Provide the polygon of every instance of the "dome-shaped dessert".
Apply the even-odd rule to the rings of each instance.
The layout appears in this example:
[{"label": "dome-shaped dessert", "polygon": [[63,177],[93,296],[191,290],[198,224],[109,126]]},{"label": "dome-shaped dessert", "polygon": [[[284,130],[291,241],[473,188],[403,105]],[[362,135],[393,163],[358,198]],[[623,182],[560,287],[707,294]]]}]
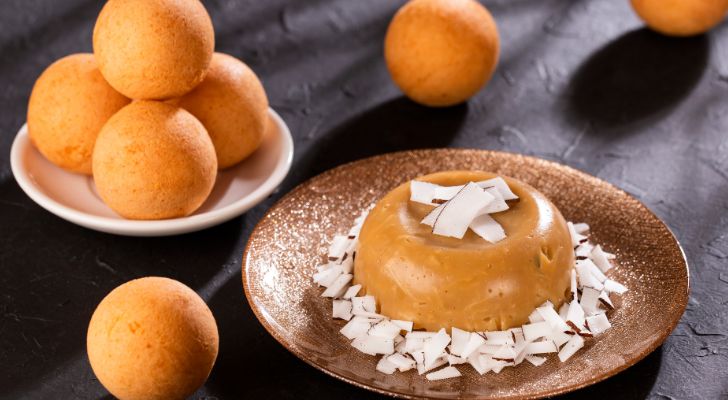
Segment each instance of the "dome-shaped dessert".
[{"label": "dome-shaped dessert", "polygon": [[[506,231],[506,238],[496,243],[490,243],[469,230],[462,239],[433,235],[432,227],[419,223],[434,207],[410,201],[410,182],[400,185],[380,200],[369,214],[361,230],[354,266],[355,283],[361,284],[365,293],[374,296],[380,305],[380,313],[394,319],[413,321],[416,327],[432,331],[453,327],[473,331],[505,329],[527,323],[529,314],[547,299],[559,307],[570,288],[570,272],[574,262],[574,251],[566,222],[558,210],[544,195],[525,183],[504,176],[509,187],[519,198],[509,209],[491,215]],[[497,177],[491,173],[467,171],[447,171],[424,176],[417,180],[445,186],[462,185]]]}]

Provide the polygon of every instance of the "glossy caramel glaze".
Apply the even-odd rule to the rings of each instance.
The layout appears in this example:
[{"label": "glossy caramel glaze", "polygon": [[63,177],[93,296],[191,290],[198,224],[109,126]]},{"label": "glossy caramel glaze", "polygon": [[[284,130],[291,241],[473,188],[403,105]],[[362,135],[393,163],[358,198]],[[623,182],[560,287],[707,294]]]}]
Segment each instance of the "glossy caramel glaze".
[{"label": "glossy caramel glaze", "polygon": [[[463,239],[432,235],[430,227],[419,223],[433,207],[409,201],[410,194],[409,181],[391,191],[376,204],[363,225],[355,261],[355,282],[362,284],[365,293],[376,297],[381,313],[393,319],[414,321],[415,327],[430,330],[455,327],[472,331],[505,329],[526,323],[531,312],[547,299],[560,306],[569,288],[570,269],[574,262],[574,256],[566,223],[562,215],[549,200],[531,186],[503,176],[520,201],[509,202],[510,210],[491,215],[505,228],[507,238],[492,245],[469,230]],[[416,179],[449,186],[488,179],[497,176],[488,172],[465,171],[447,171],[424,176]]]}]

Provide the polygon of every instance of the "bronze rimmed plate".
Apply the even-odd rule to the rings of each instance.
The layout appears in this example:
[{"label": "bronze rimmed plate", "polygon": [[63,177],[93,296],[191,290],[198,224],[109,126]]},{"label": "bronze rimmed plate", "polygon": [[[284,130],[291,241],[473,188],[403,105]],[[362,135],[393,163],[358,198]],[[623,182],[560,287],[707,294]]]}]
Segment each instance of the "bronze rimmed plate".
[{"label": "bronze rimmed plate", "polygon": [[[557,163],[515,154],[481,150],[437,149],[393,153],[361,160],[332,169],[300,185],[272,207],[255,228],[246,247],[243,264],[243,283],[248,301],[263,326],[284,346],[301,359],[328,374],[355,385],[381,393],[403,397],[506,399],[539,398],[564,393],[601,381],[631,366],[658,347],[675,327],[687,304],[689,285],[687,264],[680,245],[665,225],[646,207],[623,191],[599,179]],[[320,297],[321,290],[311,280],[312,272],[324,259],[329,240],[337,233],[345,232],[364,208],[401,183],[424,174],[453,169],[485,170],[511,176],[530,184],[548,196],[569,220],[590,223],[593,241],[616,253],[618,266],[609,273],[630,288],[610,318],[614,327],[596,339],[589,340],[584,348],[564,364],[552,355],[543,366],[537,368],[525,363],[497,374],[479,375],[466,365],[461,368],[463,377],[444,381],[430,382],[413,371],[385,375],[375,371],[377,358],[358,353],[338,331],[344,322],[331,319],[331,300]]]}]

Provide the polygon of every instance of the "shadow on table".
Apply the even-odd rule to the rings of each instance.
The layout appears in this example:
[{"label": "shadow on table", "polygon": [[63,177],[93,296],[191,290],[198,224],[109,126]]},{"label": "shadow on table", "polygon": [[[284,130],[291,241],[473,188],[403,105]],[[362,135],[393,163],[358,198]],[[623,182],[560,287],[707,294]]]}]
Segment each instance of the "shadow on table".
[{"label": "shadow on table", "polygon": [[380,398],[376,395],[356,388],[333,378],[325,378],[324,374],[295,357],[274,339],[260,324],[247,303],[241,284],[241,275],[237,274],[226,284],[220,290],[208,303],[217,320],[220,337],[220,346],[217,362],[204,388],[192,398],[212,398],[227,399],[242,398],[257,399],[346,398],[369,399]]},{"label": "shadow on table", "polygon": [[560,398],[565,400],[588,399],[592,400],[609,399],[620,399],[624,400],[637,399],[643,399],[647,398],[657,378],[660,369],[662,354],[662,348],[661,346],[645,358],[633,366],[611,378],[596,384],[561,397]]},{"label": "shadow on table", "polygon": [[404,97],[400,97],[386,102],[347,121],[320,137],[316,143],[312,145],[304,155],[298,165],[298,169],[308,174],[301,179],[306,179],[341,164],[363,158],[390,152],[414,149],[447,147],[457,133],[467,114],[467,103],[445,108],[430,108],[419,105]]},{"label": "shadow on table", "polygon": [[614,126],[633,122],[656,114],[677,103],[688,94],[700,79],[707,64],[709,52],[709,39],[705,35],[689,38],[669,38],[643,28],[626,33],[608,44],[589,57],[587,61],[580,66],[574,75],[568,89],[568,100],[575,117],[607,126]]}]

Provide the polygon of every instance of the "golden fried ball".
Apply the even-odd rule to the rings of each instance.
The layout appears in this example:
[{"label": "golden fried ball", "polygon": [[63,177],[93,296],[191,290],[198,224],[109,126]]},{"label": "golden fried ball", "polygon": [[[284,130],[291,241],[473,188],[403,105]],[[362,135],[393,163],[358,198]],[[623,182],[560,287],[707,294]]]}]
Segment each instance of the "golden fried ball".
[{"label": "golden fried ball", "polygon": [[632,6],[640,18],[652,29],[660,33],[671,36],[690,36],[705,33],[723,20],[728,9],[728,0],[631,0]]},{"label": "golden fried ball", "polygon": [[60,167],[76,173],[91,174],[91,160],[94,144],[99,131],[111,116],[131,101],[113,89],[104,79],[98,69],[93,54],[82,53],[67,56],[50,65],[40,76],[33,87],[28,107],[27,121],[30,138],[38,150],[49,160]]},{"label": "golden fried ball", "polygon": [[225,54],[215,53],[205,80],[189,93],[179,99],[178,104],[198,118],[206,128],[212,140],[217,156],[219,169],[223,169],[231,166],[246,158],[258,148],[261,143],[268,124],[268,101],[263,86],[253,71],[240,60]]},{"label": "golden fried ball", "polygon": [[203,80],[214,50],[214,33],[210,18],[200,0],[109,0],[100,13],[93,32],[93,47],[101,72],[110,84],[120,92],[133,99],[164,99],[183,95]]},{"label": "golden fried ball", "polygon": [[93,174],[98,193],[107,205],[123,217],[133,219],[160,219],[181,217],[191,214],[206,200],[214,184],[217,170],[217,163],[213,145],[203,125],[187,111],[169,104],[153,101],[135,101],[115,114],[102,129],[97,139],[93,157]]},{"label": "golden fried ball", "polygon": [[190,288],[175,280],[159,277],[146,277],[127,282],[110,292],[101,302],[93,313],[87,332],[87,352],[92,369],[103,386],[112,394],[122,400],[163,400],[183,399],[191,394],[205,382],[217,357],[219,340],[215,319],[204,301]]},{"label": "golden fried ball", "polygon": [[411,0],[399,10],[390,24],[386,35],[384,49],[387,66],[394,81],[406,95],[416,102],[430,106],[448,106],[463,102],[474,95],[491,77],[496,66],[499,53],[499,39],[496,24],[488,10],[474,0]]}]

